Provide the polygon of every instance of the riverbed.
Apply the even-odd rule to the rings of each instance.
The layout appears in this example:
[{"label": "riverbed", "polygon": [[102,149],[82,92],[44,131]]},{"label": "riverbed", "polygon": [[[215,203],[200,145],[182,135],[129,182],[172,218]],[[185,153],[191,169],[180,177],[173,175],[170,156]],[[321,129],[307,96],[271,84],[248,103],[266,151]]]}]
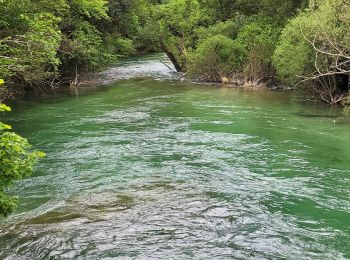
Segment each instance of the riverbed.
[{"label": "riverbed", "polygon": [[162,63],[157,63],[158,57],[153,56],[147,59],[130,60],[105,72],[103,86],[53,95],[29,96],[13,105],[13,112],[5,119],[22,135],[29,139],[35,148],[46,152],[46,158],[40,161],[32,177],[18,182],[10,191],[20,196],[20,208],[8,218],[0,218],[0,259],[252,259],[346,259],[350,257],[350,123],[342,118],[341,110],[322,105],[302,103],[294,98],[292,92],[257,89],[229,88],[176,81],[178,75]]}]

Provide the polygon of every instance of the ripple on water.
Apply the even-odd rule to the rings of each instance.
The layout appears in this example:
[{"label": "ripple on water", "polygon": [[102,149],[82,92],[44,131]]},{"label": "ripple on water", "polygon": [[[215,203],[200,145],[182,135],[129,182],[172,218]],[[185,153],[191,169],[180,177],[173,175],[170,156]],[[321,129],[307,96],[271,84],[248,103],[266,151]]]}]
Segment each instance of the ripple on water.
[{"label": "ripple on water", "polygon": [[[246,182],[254,189],[249,196],[245,196],[247,187],[238,182],[230,192],[215,190],[216,185],[212,183],[202,184],[202,190],[185,182],[159,182],[146,184],[138,183],[128,186],[128,190],[124,193],[110,191],[83,195],[73,198],[58,208],[24,222],[17,224],[16,228],[8,230],[2,237],[14,238],[7,240],[7,248],[17,248],[17,259],[39,257],[65,258],[94,257],[115,257],[166,258],[170,254],[182,258],[219,258],[234,257],[249,258],[254,256],[303,258],[316,256],[318,251],[326,250],[315,241],[308,241],[308,238],[317,237],[331,238],[335,233],[325,230],[300,229],[293,218],[288,218],[278,212],[272,213],[261,203],[270,194],[263,189],[264,184],[258,179],[252,178]],[[341,256],[335,252],[327,252],[328,257]],[[243,175],[250,175],[247,171],[236,171]]]},{"label": "ripple on water", "polygon": [[[208,95],[192,86],[184,91],[167,89],[168,94],[163,92],[164,84],[152,82],[150,86],[142,86],[134,92],[129,86],[120,100],[128,96],[132,100],[106,104],[102,104],[112,95],[103,92],[98,98],[83,99],[81,117],[74,110],[71,118],[68,109],[66,119],[61,117],[62,112],[49,111],[54,121],[44,121],[48,134],[41,133],[33,137],[42,142],[48,155],[32,178],[19,183],[15,188],[22,198],[23,207],[18,214],[0,223],[0,259],[111,259],[115,258],[160,259],[172,258],[185,259],[344,259],[348,256],[350,207],[349,170],[325,167],[312,157],[314,143],[310,143],[308,134],[311,130],[306,129],[297,117],[289,120],[283,107],[274,107],[275,103],[257,103],[255,108],[240,95],[228,101],[215,90]],[[320,135],[314,134],[315,143],[321,143],[331,136],[324,124]]]}]

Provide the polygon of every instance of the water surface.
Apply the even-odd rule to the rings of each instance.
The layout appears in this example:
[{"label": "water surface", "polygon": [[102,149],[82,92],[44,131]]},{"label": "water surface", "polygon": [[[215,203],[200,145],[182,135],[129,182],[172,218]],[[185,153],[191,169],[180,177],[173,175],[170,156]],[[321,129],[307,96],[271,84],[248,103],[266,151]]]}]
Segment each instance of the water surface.
[{"label": "water surface", "polygon": [[7,120],[37,148],[47,152],[47,157],[41,161],[32,177],[20,182],[10,191],[20,196],[21,204],[15,214],[8,218],[0,220],[0,259],[142,259],[345,259],[350,257],[350,124],[343,120],[338,110],[319,105],[302,104],[294,100],[291,93],[262,90],[247,90],[198,85],[167,80],[139,78],[120,81],[98,90],[79,91],[78,95],[65,95],[31,98],[18,102]]}]

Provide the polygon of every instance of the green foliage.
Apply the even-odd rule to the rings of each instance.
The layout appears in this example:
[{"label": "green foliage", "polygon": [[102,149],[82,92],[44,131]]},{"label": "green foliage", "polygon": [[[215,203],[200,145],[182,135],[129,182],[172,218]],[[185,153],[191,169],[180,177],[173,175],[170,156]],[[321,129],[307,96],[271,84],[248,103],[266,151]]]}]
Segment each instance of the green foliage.
[{"label": "green foliage", "polygon": [[88,18],[92,18],[99,19],[108,18],[107,11],[107,5],[108,1],[104,0],[71,0],[71,7],[76,10],[78,14],[84,15],[88,17]]},{"label": "green foliage", "polygon": [[227,0],[223,0],[219,1],[215,0],[200,0],[202,8],[206,10],[206,12],[210,18],[211,22],[215,23],[219,21],[225,21],[231,19],[235,15],[238,10],[237,9],[237,1]]},{"label": "green foliage", "polygon": [[[281,80],[288,84],[293,84],[297,83],[301,79],[297,77],[305,74],[308,69],[313,69],[314,58],[313,57],[313,51],[311,46],[305,39],[301,33],[299,28],[309,27],[309,17],[301,15],[291,20],[289,24],[284,28],[273,56],[273,63]],[[309,28],[309,32],[312,30]]]},{"label": "green foliage", "polygon": [[4,86],[4,82],[5,83],[3,79],[0,78],[0,101],[2,99],[4,94],[6,90]]},{"label": "green foliage", "polygon": [[142,53],[152,52],[161,51],[160,47],[161,45],[161,39],[159,36],[159,27],[156,23],[148,22],[143,27],[142,29],[141,29],[139,37],[136,42],[138,51]]},{"label": "green foliage", "polygon": [[[18,204],[18,197],[9,195],[7,194],[6,189],[14,184],[15,181],[27,177],[32,173],[34,165],[38,159],[45,156],[44,152],[32,151],[31,148],[32,148],[28,141],[15,133],[8,131],[12,129],[11,126],[0,122],[0,214],[6,216],[15,210]],[[10,112],[12,108],[0,103],[0,113],[5,112]],[[4,84],[4,80],[0,78],[0,87]]]},{"label": "green foliage", "polygon": [[[350,35],[349,31],[350,27],[350,22],[348,18],[350,15],[350,7],[339,0],[328,0],[321,2],[317,9],[308,9],[301,13],[290,21],[285,28],[281,36],[273,58],[274,64],[281,79],[287,83],[294,84],[300,80],[301,76],[308,77],[314,76],[323,72],[331,72],[340,61],[336,59],[343,59],[342,54],[350,52]],[[342,69],[347,70],[346,66],[338,69]],[[322,52],[316,51],[316,49],[322,50]]]},{"label": "green foliage", "polygon": [[139,0],[126,1],[122,0],[109,1],[105,0],[39,0],[35,1],[25,0],[21,1],[13,0],[2,0],[0,6],[0,76],[6,79],[7,83],[18,89],[21,85],[34,87],[51,83],[52,79],[63,73],[69,73],[77,69],[97,69],[115,61],[118,56],[130,55],[135,52],[134,40],[139,38],[141,29],[138,12],[142,14],[143,10],[140,5],[146,6],[146,2]]},{"label": "green foliage", "polygon": [[66,38],[62,41],[65,43],[61,46],[61,60],[66,64],[70,64],[74,66],[79,66],[79,68],[98,68],[111,61],[115,59],[115,56],[106,52],[104,48],[103,42],[102,35],[96,28],[96,27],[85,21],[80,22],[75,24],[75,28],[76,27],[70,35],[70,38]]},{"label": "green foliage", "polygon": [[109,19],[104,21],[110,26],[108,30],[112,33],[114,32],[118,32],[120,36],[127,37],[125,38],[135,39],[138,35],[141,29],[140,20],[139,15],[137,14],[135,9],[138,8],[133,4],[133,0],[126,3],[126,1],[110,1],[108,7],[109,5],[109,10],[108,14],[111,15]]},{"label": "green foliage", "polygon": [[197,49],[192,56],[191,74],[195,76],[198,75],[205,78],[206,80],[215,81],[221,81],[221,77],[228,77],[232,76],[232,73],[239,71],[242,65],[246,53],[243,46],[238,42],[231,39],[223,35],[217,35],[208,38],[198,45]]},{"label": "green foliage", "polygon": [[[34,164],[38,159],[43,157],[44,153],[35,151],[31,152],[31,146],[26,139],[12,132],[6,131],[12,128],[8,125],[4,124],[0,122],[0,214],[6,216],[12,212],[18,205],[18,198],[7,194],[5,189],[13,185],[15,181],[28,177],[32,173]],[[0,112],[7,112],[11,110],[8,106],[0,103]]]},{"label": "green foliage", "polygon": [[182,69],[186,69],[187,65],[189,54],[196,45],[195,29],[202,23],[204,23],[206,18],[205,14],[203,13],[197,0],[168,0],[165,4],[157,5],[153,10],[154,16],[151,22],[155,24],[154,28],[157,32],[157,41],[162,50],[174,56],[177,62]]},{"label": "green foliage", "polygon": [[[19,81],[23,81],[27,83],[36,83],[41,81],[54,74],[57,70],[59,65],[59,61],[57,57],[57,51],[60,45],[61,39],[61,33],[58,26],[61,19],[48,12],[32,13],[31,6],[31,2],[27,1],[19,1],[7,0],[0,8],[0,15],[5,14],[0,19],[7,26],[0,28],[0,33],[3,37],[0,41],[0,76],[8,79],[8,83],[14,80]],[[6,15],[13,15],[12,19]],[[42,1],[38,1],[38,4],[42,4]]]},{"label": "green foliage", "polygon": [[[193,77],[211,80],[218,80],[224,75],[236,74],[235,76],[254,83],[276,79],[276,72],[280,81],[289,84],[295,84],[300,80],[300,76],[311,78],[328,71],[337,73],[350,71],[348,59],[350,51],[350,5],[341,0],[288,0],[284,1],[274,0],[129,0],[1,0],[0,9],[0,77],[5,78],[9,84],[17,87],[21,84],[34,86],[49,82],[61,74],[71,75],[82,70],[99,69],[123,56],[161,50],[167,54],[178,71],[190,71]],[[337,100],[337,96],[345,94],[332,90],[332,100]],[[314,85],[325,83],[324,79],[317,78]],[[221,46],[223,50],[217,50],[214,46]]]},{"label": "green foliage", "polygon": [[197,34],[201,42],[209,37],[217,35],[223,35],[232,39],[236,38],[240,29],[242,25],[239,21],[229,20],[227,21],[221,22],[215,23],[215,24],[208,27],[200,27],[196,30],[196,34]]},{"label": "green foliage", "polygon": [[[244,62],[239,61],[241,67],[239,71],[244,73],[246,79],[251,81],[264,80],[269,77],[273,76],[274,72],[271,61],[279,35],[287,18],[294,13],[299,7],[303,6],[304,1],[296,1],[288,0],[283,2],[272,0],[266,0],[260,1],[258,5],[256,1],[226,0],[221,1],[205,0],[180,0],[182,1],[168,0],[154,6],[153,13],[153,19],[150,24],[145,25],[145,35],[148,39],[152,39],[159,42],[160,47],[167,53],[174,63],[178,63],[182,70],[189,70],[194,73],[198,73],[205,72],[199,69],[201,50],[198,50],[207,40],[219,35],[229,38],[245,48]],[[231,71],[237,71],[237,68],[231,68]],[[208,55],[204,51],[202,55]],[[217,78],[211,75],[210,78]]]},{"label": "green foliage", "polygon": [[[70,8],[70,7],[66,0],[54,0],[56,1],[50,0],[36,0],[34,5],[33,2],[35,1],[29,1],[33,3],[27,5],[33,9],[31,10],[27,10],[29,9],[24,10],[24,12],[26,11],[32,13],[37,13],[35,14],[42,13],[50,13],[57,17],[67,15]],[[27,0],[23,2],[28,2]]]},{"label": "green foliage", "polygon": [[295,13],[297,9],[305,6],[308,1],[306,0],[287,0],[283,1],[277,0],[262,0],[258,1],[254,0],[200,0],[202,7],[206,9],[210,17],[213,22],[221,21],[225,21],[233,18],[240,14],[248,17],[254,15],[259,14],[263,15],[267,17],[274,17],[275,20],[281,22],[287,19]]},{"label": "green foliage", "polygon": [[159,21],[162,29],[164,30],[164,33],[168,33],[172,35],[177,35],[177,34],[185,36],[193,32],[193,30],[203,18],[200,6],[197,0],[170,0],[165,4],[163,4],[156,7],[156,17],[161,19]]},{"label": "green foliage", "polygon": [[[261,0],[260,3],[260,8],[259,13],[267,17],[273,17],[276,22],[281,23],[285,22],[288,18],[292,17],[300,8],[304,8],[308,6],[309,0],[286,0],[282,1],[278,0]],[[255,2],[251,0],[248,1],[246,0],[242,0],[242,2]]]},{"label": "green foliage", "polygon": [[133,41],[131,39],[121,38],[116,38],[113,45],[114,45],[115,51],[117,53],[120,55],[124,56],[128,56],[134,54],[136,51]]},{"label": "green foliage", "polygon": [[[30,83],[47,78],[52,73],[56,72],[60,63],[59,59],[57,57],[57,51],[60,45],[61,39],[61,33],[58,28],[58,22],[61,20],[49,13],[41,13],[32,17],[22,16],[28,22],[28,31],[23,36],[19,36],[18,39],[13,39],[15,49],[13,51],[11,56],[14,58],[14,68],[13,73],[20,77],[25,81]],[[26,44],[19,43],[22,39]],[[9,44],[12,45],[12,40],[9,40]]]},{"label": "green foliage", "polygon": [[243,27],[239,32],[237,39],[244,45],[247,50],[255,49],[257,45],[263,46],[269,54],[272,54],[276,43],[280,33],[280,28],[275,23],[270,22],[267,18],[259,18],[254,19],[255,21],[247,23]]},{"label": "green foliage", "polygon": [[280,33],[280,29],[278,25],[270,22],[265,18],[256,18],[254,22],[250,22],[243,26],[238,34],[237,41],[241,43],[244,47],[247,53],[245,64],[243,69],[246,80],[251,81],[258,81],[264,79],[273,73],[271,66],[271,59],[274,52],[277,41]]}]

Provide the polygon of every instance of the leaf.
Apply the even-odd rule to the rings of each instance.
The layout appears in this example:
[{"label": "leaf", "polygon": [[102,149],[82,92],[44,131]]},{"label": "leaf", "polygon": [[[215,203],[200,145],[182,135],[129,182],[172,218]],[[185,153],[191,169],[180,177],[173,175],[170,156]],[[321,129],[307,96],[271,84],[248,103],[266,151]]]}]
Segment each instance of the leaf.
[{"label": "leaf", "polygon": [[10,112],[11,110],[12,109],[8,106],[4,104],[0,104],[0,112]]}]

